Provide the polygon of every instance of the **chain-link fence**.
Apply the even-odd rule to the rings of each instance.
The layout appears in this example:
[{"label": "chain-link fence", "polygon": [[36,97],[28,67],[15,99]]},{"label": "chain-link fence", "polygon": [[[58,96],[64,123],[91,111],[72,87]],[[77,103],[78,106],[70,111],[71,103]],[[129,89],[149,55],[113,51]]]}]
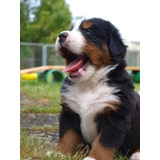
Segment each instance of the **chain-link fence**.
[{"label": "chain-link fence", "polygon": [[[23,69],[35,67],[45,65],[64,65],[64,61],[62,57],[57,53],[56,53],[54,44],[49,44],[31,43],[21,42],[20,45],[20,69]],[[131,66],[140,66],[140,55],[139,46],[139,42],[127,42],[128,48],[128,50],[126,56],[126,60],[128,65]]]},{"label": "chain-link fence", "polygon": [[55,46],[51,44],[45,44],[35,43],[31,43],[21,42],[20,45],[20,69],[23,69],[35,67],[45,65],[64,65],[64,61],[62,57],[55,51]]},{"label": "chain-link fence", "polygon": [[130,42],[128,41],[124,43],[128,46],[126,56],[125,58],[128,65],[129,66],[140,66],[140,43],[138,42]]}]

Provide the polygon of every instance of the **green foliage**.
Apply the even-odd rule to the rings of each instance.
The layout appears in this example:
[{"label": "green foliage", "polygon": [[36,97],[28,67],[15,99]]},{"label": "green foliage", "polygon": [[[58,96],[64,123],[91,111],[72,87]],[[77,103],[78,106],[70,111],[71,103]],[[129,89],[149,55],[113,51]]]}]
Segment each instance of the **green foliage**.
[{"label": "green foliage", "polygon": [[[21,6],[22,6],[21,11],[22,14],[21,15],[21,41],[30,42],[50,43],[54,43],[56,39],[56,38],[61,31],[68,29],[71,22],[71,14],[67,5],[64,0],[41,0],[41,5],[38,7],[33,8],[29,9],[28,5],[26,4],[27,0],[24,1],[20,3],[22,3]],[[28,9],[33,12],[35,16],[34,20],[29,22],[24,18],[22,17],[25,15],[26,9],[28,12]],[[26,17],[29,16],[27,11]]]},{"label": "green foliage", "polygon": [[28,0],[23,0],[22,2],[21,0],[20,7],[20,40],[24,41],[23,40],[25,36],[26,38],[27,32],[26,34],[26,29],[28,25],[30,20],[29,19],[29,14],[30,12]]}]

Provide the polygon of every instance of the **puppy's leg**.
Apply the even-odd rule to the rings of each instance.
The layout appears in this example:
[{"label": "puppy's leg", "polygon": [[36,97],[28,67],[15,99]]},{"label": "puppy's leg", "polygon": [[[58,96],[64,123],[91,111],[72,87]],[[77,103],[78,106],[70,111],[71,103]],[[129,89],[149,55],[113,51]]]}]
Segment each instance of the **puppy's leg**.
[{"label": "puppy's leg", "polygon": [[83,160],[113,160],[115,155],[116,150],[113,148],[103,146],[100,141],[100,135],[98,135],[93,144],[92,147],[91,151],[88,157],[87,157]]},{"label": "puppy's leg", "polygon": [[137,149],[136,152],[134,152],[130,158],[130,160],[140,160],[140,149]]},{"label": "puppy's leg", "polygon": [[78,147],[78,145],[82,143],[82,139],[81,135],[77,134],[75,130],[74,129],[70,129],[67,131],[66,132],[63,137],[59,139],[59,144],[58,142],[57,150],[62,152],[65,153],[69,154],[73,154],[73,153]]},{"label": "puppy's leg", "polygon": [[83,143],[83,140],[80,128],[80,120],[79,115],[69,109],[66,105],[62,105],[63,107],[62,112],[61,110],[60,121],[60,125],[59,138],[59,142],[57,148],[57,150],[62,152],[65,153],[69,154],[73,154],[73,153],[78,147],[78,145]]},{"label": "puppy's leg", "polygon": [[91,152],[87,158],[83,160],[89,160],[89,158],[92,158],[96,160],[113,160],[115,156],[116,151],[118,150],[123,142],[125,137],[127,133],[130,128],[130,123],[127,118],[127,116],[121,117],[123,116],[119,116],[119,113],[112,110],[113,109],[107,108],[104,113],[103,113],[96,117],[95,121],[97,122],[97,127],[99,131],[99,133],[97,137],[93,143],[92,147]]}]

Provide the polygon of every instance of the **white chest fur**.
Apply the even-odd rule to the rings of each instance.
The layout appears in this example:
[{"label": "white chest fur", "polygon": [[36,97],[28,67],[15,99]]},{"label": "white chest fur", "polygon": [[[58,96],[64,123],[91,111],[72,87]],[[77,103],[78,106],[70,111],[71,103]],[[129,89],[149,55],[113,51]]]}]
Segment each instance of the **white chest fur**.
[{"label": "white chest fur", "polygon": [[68,88],[68,92],[62,93],[62,102],[66,103],[71,109],[80,115],[81,121],[81,129],[83,136],[86,141],[87,142],[92,144],[97,135],[97,128],[96,130],[97,125],[94,120],[96,115],[100,112],[106,107],[112,107],[110,104],[110,102],[116,102],[120,100],[116,96],[112,94],[118,91],[114,88],[113,87],[109,87],[106,83],[101,81],[101,83],[96,83],[96,84],[91,82],[76,84],[72,86],[66,87]]}]

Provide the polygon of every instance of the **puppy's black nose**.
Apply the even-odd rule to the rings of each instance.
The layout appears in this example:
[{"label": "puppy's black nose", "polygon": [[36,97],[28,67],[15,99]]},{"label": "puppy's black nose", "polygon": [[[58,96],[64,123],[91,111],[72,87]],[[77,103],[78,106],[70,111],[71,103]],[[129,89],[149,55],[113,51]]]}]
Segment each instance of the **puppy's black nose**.
[{"label": "puppy's black nose", "polygon": [[62,32],[59,36],[59,42],[64,42],[68,36],[68,33],[66,32]]}]

